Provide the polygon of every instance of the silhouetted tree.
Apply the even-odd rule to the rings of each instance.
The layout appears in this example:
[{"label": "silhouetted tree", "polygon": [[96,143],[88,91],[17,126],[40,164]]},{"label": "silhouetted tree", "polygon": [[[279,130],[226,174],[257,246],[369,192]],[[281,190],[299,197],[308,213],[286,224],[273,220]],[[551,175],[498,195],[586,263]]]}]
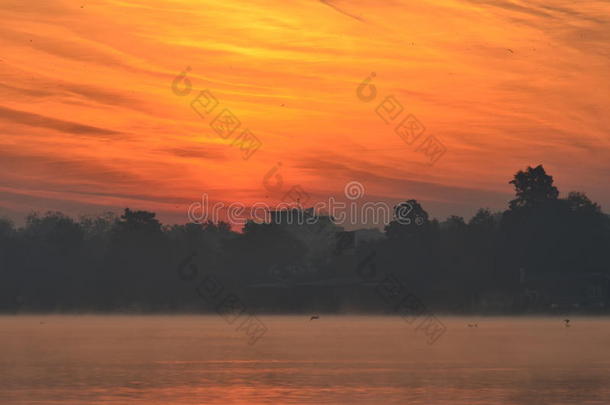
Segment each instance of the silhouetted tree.
[{"label": "silhouetted tree", "polygon": [[389,224],[385,226],[385,234],[390,239],[401,239],[414,237],[414,236],[423,234],[429,224],[429,215],[417,201],[413,199],[411,199],[399,204],[394,207],[394,219]]},{"label": "silhouetted tree", "polygon": [[553,180],[552,176],[547,175],[542,165],[533,168],[529,167],[524,171],[518,171],[509,183],[514,185],[517,198],[510,202],[510,209],[525,207],[534,207],[542,205],[546,202],[556,200],[559,194],[557,188],[553,186]]},{"label": "silhouetted tree", "polygon": [[[82,217],[77,221],[59,212],[27,215],[24,227],[16,228],[12,222],[0,218],[0,311],[76,310],[178,310],[213,311],[202,300],[196,289],[205,276],[213,273],[222,279],[224,289],[247,296],[250,309],[272,304],[275,310],[306,310],[309,304],[316,304],[316,310],[340,308],[342,299],[363,309],[391,311],[376,292],[387,279],[396,278],[424,301],[429,308],[456,312],[481,309],[484,296],[503,294],[517,300],[523,293],[522,274],[535,275],[541,280],[554,280],[555,275],[571,280],[593,277],[608,281],[599,274],[610,276],[610,217],[582,192],[571,192],[563,199],[542,166],[516,172],[512,181],[516,197],[501,214],[482,208],[467,222],[462,217],[452,216],[441,222],[431,218],[419,202],[411,198],[395,206],[394,218],[385,228],[385,233],[368,232],[376,237],[360,238],[365,232],[356,233],[355,246],[337,253],[337,232],[344,231],[327,216],[308,224],[246,223],[241,233],[233,231],[227,222],[163,226],[153,212],[126,209],[118,219],[113,213]],[[375,277],[365,283],[356,272],[361,259],[374,256]],[[188,259],[196,271],[187,279],[176,271]],[[277,296],[264,289],[279,286]],[[299,213],[315,216],[312,208]]]}]

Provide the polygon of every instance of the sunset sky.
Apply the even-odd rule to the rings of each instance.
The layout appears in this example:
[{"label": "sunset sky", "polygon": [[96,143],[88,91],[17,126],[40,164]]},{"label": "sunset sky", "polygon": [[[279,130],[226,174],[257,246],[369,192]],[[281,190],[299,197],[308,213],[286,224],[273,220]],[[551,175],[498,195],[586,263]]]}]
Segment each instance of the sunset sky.
[{"label": "sunset sky", "polygon": [[[0,214],[20,222],[29,211],[59,210],[74,216],[130,207],[155,211],[164,222],[185,223],[187,207],[206,193],[212,201],[275,204],[292,186],[299,185],[315,201],[343,195],[344,184],[358,180],[366,189],[364,200],[394,203],[414,197],[433,216],[442,219],[452,213],[468,218],[480,207],[502,210],[514,193],[508,182],[517,170],[543,163],[562,193],[584,191],[607,212],[610,205],[610,2],[602,1],[533,0],[529,1],[489,0],[293,0],[164,0],[48,1],[1,0],[0,9]],[[397,123],[411,113],[426,127],[420,141],[432,134],[447,150],[433,166],[416,145],[408,145],[393,131]],[[226,107],[242,122],[232,138],[224,140],[210,127],[211,121]],[[247,127],[263,144],[248,160],[232,142]],[[203,119],[191,108],[193,98],[206,89],[218,99],[218,107]],[[375,111],[387,96],[392,96],[405,107],[401,115],[388,125]],[[358,98],[356,89],[373,72],[378,97],[367,103]],[[279,161],[283,188],[270,193],[263,185],[263,178]],[[192,88],[188,95],[176,95],[171,84],[187,68]]]}]

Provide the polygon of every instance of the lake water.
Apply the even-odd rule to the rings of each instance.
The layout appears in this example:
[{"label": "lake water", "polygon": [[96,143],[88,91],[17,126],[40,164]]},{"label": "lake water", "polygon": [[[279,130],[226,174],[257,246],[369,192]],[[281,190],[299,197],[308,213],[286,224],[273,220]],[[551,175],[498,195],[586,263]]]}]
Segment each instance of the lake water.
[{"label": "lake water", "polygon": [[[252,346],[246,336],[219,316],[0,316],[0,404],[385,404],[610,404],[610,318],[572,318],[572,327],[566,328],[560,318],[441,318],[448,331],[431,346],[424,335],[397,317],[326,316],[310,321],[308,316],[259,316],[269,330]],[[476,322],[478,327],[467,327]]]}]

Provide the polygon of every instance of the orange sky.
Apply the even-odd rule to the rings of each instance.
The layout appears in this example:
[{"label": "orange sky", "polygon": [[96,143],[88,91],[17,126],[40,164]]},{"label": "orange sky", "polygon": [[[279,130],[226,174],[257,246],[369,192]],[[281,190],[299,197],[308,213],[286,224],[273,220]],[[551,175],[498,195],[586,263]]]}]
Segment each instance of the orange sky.
[{"label": "orange sky", "polygon": [[[453,213],[470,217],[478,207],[504,208],[513,193],[508,181],[516,170],[543,163],[563,193],[581,189],[606,209],[610,203],[610,27],[610,3],[600,1],[532,0],[305,1],[245,0],[38,1],[2,0],[0,12],[0,214],[18,219],[31,210],[60,210],[73,215],[132,207],[156,211],[164,222],[186,222],[186,208],[205,192],[213,200],[274,203],[282,196],[267,192],[261,183],[265,174],[279,161],[285,190],[298,183],[315,200],[342,195],[345,183],[357,180],[366,187],[366,199],[393,202],[416,197],[432,215],[441,218]],[[263,143],[249,160],[212,130],[209,122],[226,107]],[[424,154],[405,144],[394,131],[394,123],[411,113],[427,128],[423,137],[433,135],[445,145],[447,152],[430,168]],[[221,104],[206,120],[199,117],[190,107],[191,100],[203,89],[211,91]],[[388,125],[374,111],[381,101],[392,94],[404,107],[403,116]],[[373,71],[378,97],[367,104],[356,97],[356,87]],[[172,80],[188,66],[193,89],[188,96],[178,97],[172,90]]]}]

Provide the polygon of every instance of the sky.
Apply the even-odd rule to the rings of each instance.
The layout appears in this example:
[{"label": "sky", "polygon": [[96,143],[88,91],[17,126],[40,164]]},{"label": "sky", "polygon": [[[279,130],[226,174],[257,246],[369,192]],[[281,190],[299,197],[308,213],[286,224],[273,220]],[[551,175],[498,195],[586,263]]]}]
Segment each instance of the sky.
[{"label": "sky", "polygon": [[[346,184],[357,181],[362,187],[361,201],[383,201],[391,204],[414,198],[434,217],[442,219],[453,213],[470,218],[479,207],[504,210],[514,191],[508,183],[516,171],[542,163],[564,196],[570,191],[584,191],[607,212],[610,201],[610,1],[527,0],[387,0],[293,0],[200,0],[93,1],[1,0],[0,13],[0,214],[19,222],[29,211],[60,211],[74,216],[133,208],[155,211],[165,223],[185,223],[187,208],[206,194],[210,202],[275,203],[286,199],[296,186],[306,203],[343,197]],[[239,141],[254,136],[257,142],[241,145]]]}]

